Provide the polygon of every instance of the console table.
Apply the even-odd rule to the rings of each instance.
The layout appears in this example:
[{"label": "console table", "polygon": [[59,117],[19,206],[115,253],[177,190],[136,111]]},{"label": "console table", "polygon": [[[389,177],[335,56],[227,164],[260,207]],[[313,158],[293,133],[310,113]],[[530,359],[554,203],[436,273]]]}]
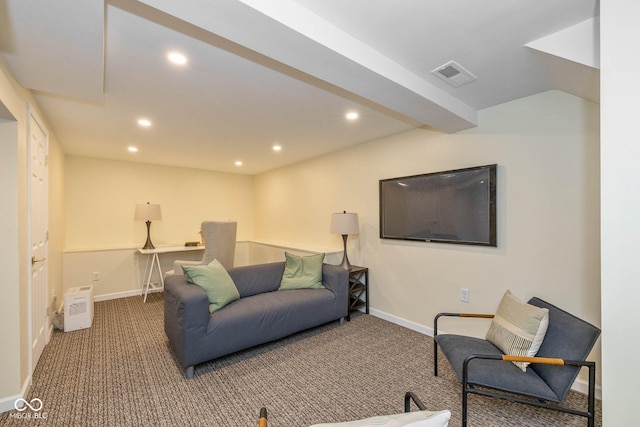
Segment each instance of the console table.
[{"label": "console table", "polygon": [[349,270],[349,287],[348,292],[349,296],[348,301],[349,306],[348,308],[347,321],[350,321],[350,312],[364,306],[366,314],[369,314],[369,286],[368,267],[352,266]]},{"label": "console table", "polygon": [[[137,250],[140,254],[147,255],[141,292],[141,296],[144,292],[144,298],[143,302],[146,302],[148,292],[149,288],[156,289],[164,289],[164,284],[163,275],[160,267],[159,254],[185,252],[191,251],[204,250],[204,246],[169,246],[159,247],[152,249],[146,249],[138,248]],[[156,272],[159,278],[158,281],[158,285],[151,282],[154,271]]]}]

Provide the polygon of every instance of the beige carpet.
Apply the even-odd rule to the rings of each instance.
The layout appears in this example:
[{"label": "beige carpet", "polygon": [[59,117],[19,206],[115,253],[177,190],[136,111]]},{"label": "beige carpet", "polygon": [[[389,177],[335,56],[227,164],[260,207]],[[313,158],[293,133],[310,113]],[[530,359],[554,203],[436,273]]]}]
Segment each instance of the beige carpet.
[{"label": "beige carpet", "polygon": [[[340,327],[337,322],[196,367],[195,379],[187,380],[169,348],[163,329],[162,294],[151,294],[146,304],[138,297],[96,303],[94,325],[89,329],[66,333],[56,331],[34,373],[33,384],[27,400],[40,399],[44,406],[38,413],[39,421],[28,407],[22,414],[12,411],[0,415],[0,426],[40,425],[53,426],[256,426],[260,406],[268,407],[270,427],[295,427],[321,422],[342,421],[402,411],[404,391],[414,391],[433,410],[448,408],[453,412],[450,426],[460,426],[460,385],[443,358],[440,377],[432,377],[432,338],[368,315],[352,315],[352,321]],[[549,427],[554,426],[586,426],[586,418],[471,395],[469,426]],[[570,405],[585,408],[587,399],[582,395],[571,391],[568,401]],[[600,404],[598,400],[596,425],[601,426]]]}]

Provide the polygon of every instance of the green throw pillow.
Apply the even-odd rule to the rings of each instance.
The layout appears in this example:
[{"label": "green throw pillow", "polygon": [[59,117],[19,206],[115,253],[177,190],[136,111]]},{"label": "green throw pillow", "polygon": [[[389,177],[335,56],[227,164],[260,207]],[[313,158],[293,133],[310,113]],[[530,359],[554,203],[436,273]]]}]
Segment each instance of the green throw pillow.
[{"label": "green throw pillow", "polygon": [[214,259],[208,265],[194,266],[183,265],[182,268],[188,281],[201,287],[205,290],[209,300],[209,312],[212,313],[230,303],[240,298],[239,293],[232,279],[228,273],[218,260]]},{"label": "green throw pillow", "polygon": [[285,252],[286,262],[284,271],[279,290],[306,289],[316,289],[323,288],[322,281],[322,270],[325,253],[315,255],[302,257]]}]

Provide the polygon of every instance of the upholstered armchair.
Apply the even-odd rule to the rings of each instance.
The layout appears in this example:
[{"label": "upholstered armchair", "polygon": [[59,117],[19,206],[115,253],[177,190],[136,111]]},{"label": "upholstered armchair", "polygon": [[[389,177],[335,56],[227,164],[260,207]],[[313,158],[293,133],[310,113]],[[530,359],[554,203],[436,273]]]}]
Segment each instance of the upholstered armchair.
[{"label": "upholstered armchair", "polygon": [[237,222],[233,221],[203,221],[201,224],[201,231],[204,243],[205,249],[202,260],[198,261],[192,261],[178,260],[174,261],[174,266],[173,270],[167,272],[166,275],[178,274],[183,275],[182,265],[207,265],[215,258],[220,262],[225,269],[229,269],[234,266],[237,226]]},{"label": "upholstered armchair", "polygon": [[[462,386],[462,427],[467,427],[468,394],[475,394],[549,409],[585,417],[589,427],[593,427],[595,422],[595,362],[586,360],[600,333],[600,329],[547,302],[534,297],[528,303],[502,310],[502,301],[496,314],[440,313],[434,318],[434,374],[438,376],[438,347],[441,350]],[[502,325],[508,324],[509,333],[503,331],[494,336],[488,332],[486,339],[450,334],[438,334],[438,319],[444,316],[464,319],[479,318],[492,318],[492,324],[499,317],[496,329],[500,329]],[[528,316],[532,310],[548,313],[548,320],[539,349],[533,354],[519,355],[511,351],[507,353],[497,346],[496,337],[504,338],[506,342],[518,344],[528,343],[523,334],[518,336],[520,325],[533,325],[533,319]],[[586,410],[561,405],[582,367],[588,370],[588,401]]]}]

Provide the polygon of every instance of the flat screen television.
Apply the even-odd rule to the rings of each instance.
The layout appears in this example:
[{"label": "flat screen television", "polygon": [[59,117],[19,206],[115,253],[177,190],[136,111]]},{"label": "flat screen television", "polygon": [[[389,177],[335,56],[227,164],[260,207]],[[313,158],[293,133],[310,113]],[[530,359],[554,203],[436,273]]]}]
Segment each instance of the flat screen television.
[{"label": "flat screen television", "polygon": [[380,208],[380,238],[445,243],[492,246],[497,246],[496,229],[496,202],[497,164],[388,179],[379,180]]}]

